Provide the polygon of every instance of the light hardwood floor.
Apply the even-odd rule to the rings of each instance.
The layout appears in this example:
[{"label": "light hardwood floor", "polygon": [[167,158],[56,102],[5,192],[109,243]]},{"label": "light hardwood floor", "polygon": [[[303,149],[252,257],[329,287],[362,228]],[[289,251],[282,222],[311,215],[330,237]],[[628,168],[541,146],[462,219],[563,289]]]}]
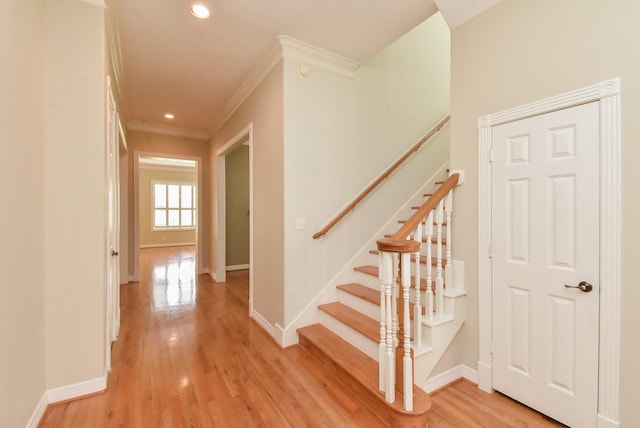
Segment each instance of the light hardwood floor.
[{"label": "light hardwood floor", "polygon": [[[229,272],[227,283],[215,283],[206,275],[194,275],[194,256],[192,246],[141,250],[141,282],[121,286],[122,322],[119,339],[113,346],[113,367],[106,392],[89,397],[49,406],[39,427],[348,427],[377,427],[385,425],[345,392],[339,380],[325,371],[306,351],[297,346],[282,350],[248,315],[248,271]],[[485,394],[468,381],[461,381],[433,394],[433,406],[429,418],[429,427],[536,427],[561,426],[499,394]]]}]

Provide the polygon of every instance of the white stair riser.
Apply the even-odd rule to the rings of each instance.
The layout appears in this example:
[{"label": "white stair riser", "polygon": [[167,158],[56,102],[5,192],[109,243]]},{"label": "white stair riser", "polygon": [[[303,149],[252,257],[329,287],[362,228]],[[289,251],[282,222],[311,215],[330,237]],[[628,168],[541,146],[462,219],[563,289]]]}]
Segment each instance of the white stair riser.
[{"label": "white stair riser", "polygon": [[348,306],[373,319],[379,320],[380,316],[380,306],[358,297],[345,291],[339,290],[338,297],[338,301]]},{"label": "white stair riser", "polygon": [[323,311],[319,311],[319,315],[318,319],[320,323],[337,335],[376,361],[378,361],[378,343],[374,342],[354,329]]}]

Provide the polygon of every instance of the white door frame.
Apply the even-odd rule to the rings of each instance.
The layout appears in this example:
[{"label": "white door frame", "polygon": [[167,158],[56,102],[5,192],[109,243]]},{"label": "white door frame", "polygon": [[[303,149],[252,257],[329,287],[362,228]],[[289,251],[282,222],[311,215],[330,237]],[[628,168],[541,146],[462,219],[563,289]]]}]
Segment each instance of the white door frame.
[{"label": "white door frame", "polygon": [[599,102],[600,116],[600,280],[599,378],[598,407],[598,427],[619,427],[620,341],[620,243],[621,239],[620,220],[621,203],[620,160],[621,143],[620,132],[620,78],[615,78],[577,90],[500,112],[478,117],[479,138],[478,175],[478,266],[479,342],[478,387],[488,392],[492,392],[492,299],[491,244],[492,240],[491,219],[491,149],[492,127],[502,124],[595,101]]},{"label": "white door frame", "polygon": [[233,151],[238,146],[248,141],[249,151],[249,312],[251,315],[253,308],[253,125],[250,124],[242,130],[216,151],[217,173],[217,228],[216,251],[216,261],[215,272],[211,275],[216,282],[224,282],[226,279],[226,180],[225,175],[226,159],[226,155]]},{"label": "white door frame", "polygon": [[197,186],[197,211],[196,234],[196,275],[203,273],[202,267],[205,266],[202,259],[203,257],[201,246],[204,241],[203,234],[204,227],[202,227],[203,216],[202,157],[180,155],[167,153],[154,152],[134,151],[133,156],[133,250],[134,264],[133,281],[139,281],[140,275],[139,255],[140,245],[140,238],[139,175],[139,163],[140,157],[158,157],[191,160],[196,161]]}]

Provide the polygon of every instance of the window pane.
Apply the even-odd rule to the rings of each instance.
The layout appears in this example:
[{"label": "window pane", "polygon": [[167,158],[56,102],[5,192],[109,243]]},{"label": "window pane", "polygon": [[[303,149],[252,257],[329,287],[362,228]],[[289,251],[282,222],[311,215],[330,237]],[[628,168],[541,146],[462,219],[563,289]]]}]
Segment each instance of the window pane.
[{"label": "window pane", "polygon": [[179,220],[179,210],[168,210],[168,226],[171,227],[176,227],[180,225]]},{"label": "window pane", "polygon": [[154,227],[166,227],[166,211],[164,210],[155,210],[154,213]]},{"label": "window pane", "polygon": [[193,225],[195,226],[197,224],[196,217],[197,211],[195,210],[193,210]]},{"label": "window pane", "polygon": [[168,207],[171,208],[179,208],[180,206],[180,195],[179,191],[180,187],[179,185],[168,185]]},{"label": "window pane", "polygon": [[192,186],[192,192],[193,208],[196,208],[197,206],[196,201],[197,203],[197,196],[196,187],[194,186]]},{"label": "window pane", "polygon": [[182,185],[181,188],[181,207],[184,208],[192,208],[192,187],[194,186],[186,185]]},{"label": "window pane", "polygon": [[190,210],[181,210],[181,226],[186,227],[192,226],[192,210],[188,209]]},{"label": "window pane", "polygon": [[165,208],[166,206],[166,186],[163,184],[154,184],[154,207],[157,208]]}]

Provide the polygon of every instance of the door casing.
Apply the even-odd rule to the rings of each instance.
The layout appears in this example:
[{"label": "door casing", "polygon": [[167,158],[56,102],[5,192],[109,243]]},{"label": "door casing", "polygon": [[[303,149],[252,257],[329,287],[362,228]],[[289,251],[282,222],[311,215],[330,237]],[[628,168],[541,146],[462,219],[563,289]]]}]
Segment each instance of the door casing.
[{"label": "door casing", "polygon": [[621,157],[620,120],[620,102],[621,90],[619,78],[613,78],[590,86],[521,106],[495,113],[478,117],[479,138],[478,157],[478,283],[479,331],[478,387],[488,392],[492,392],[492,303],[491,244],[492,240],[491,219],[491,145],[492,127],[502,124],[595,101],[599,101],[600,125],[600,243],[600,301],[598,405],[598,426],[609,427],[619,426],[620,342],[620,291],[621,195],[620,172]]}]

